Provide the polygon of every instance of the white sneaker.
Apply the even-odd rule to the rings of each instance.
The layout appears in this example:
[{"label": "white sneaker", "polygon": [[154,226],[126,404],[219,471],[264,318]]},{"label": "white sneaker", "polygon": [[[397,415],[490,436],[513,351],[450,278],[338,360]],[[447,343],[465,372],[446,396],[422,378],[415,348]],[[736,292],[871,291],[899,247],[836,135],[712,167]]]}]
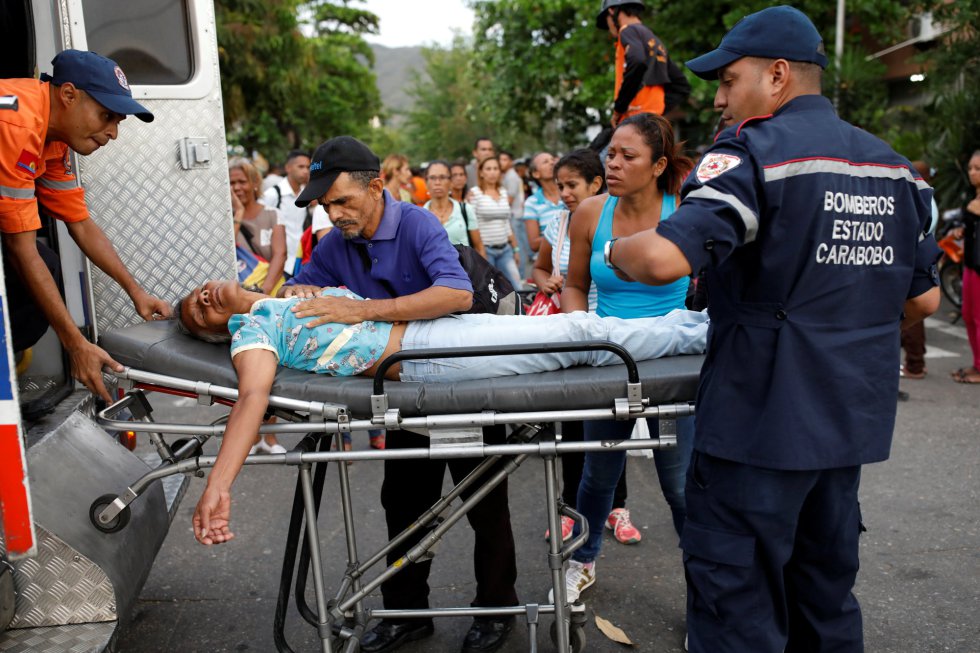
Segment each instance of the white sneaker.
[{"label": "white sneaker", "polygon": [[270,445],[264,438],[261,438],[258,443],[251,447],[249,455],[262,454],[283,454],[287,453],[287,449],[278,443]]},{"label": "white sneaker", "polygon": [[[583,563],[570,558],[565,574],[566,596],[568,603],[572,604],[578,601],[583,591],[592,586],[596,582],[595,567],[595,562]],[[553,588],[549,591],[549,602],[554,604],[554,591]]]}]

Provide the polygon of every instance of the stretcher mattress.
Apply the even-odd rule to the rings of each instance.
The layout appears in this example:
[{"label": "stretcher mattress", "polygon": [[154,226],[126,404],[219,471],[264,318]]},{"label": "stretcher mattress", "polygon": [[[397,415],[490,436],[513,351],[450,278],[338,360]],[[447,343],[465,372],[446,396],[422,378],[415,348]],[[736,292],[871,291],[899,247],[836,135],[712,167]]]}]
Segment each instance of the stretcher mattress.
[{"label": "stretcher mattress", "polygon": [[[399,408],[403,416],[410,417],[439,414],[469,413],[487,410],[502,412],[602,408],[612,408],[615,399],[626,397],[627,375],[625,366],[580,367],[550,372],[446,384],[385,381],[390,408]],[[171,320],[144,323],[103,334],[99,344],[119,363],[139,370],[237,388],[237,377],[230,360],[228,344],[208,344],[179,333]],[[333,377],[279,368],[272,393],[276,395],[297,400],[325,402],[346,405],[355,418],[371,417],[372,380],[367,377]],[[703,356],[679,356],[638,362],[644,397],[648,397],[653,405],[694,400]]]}]

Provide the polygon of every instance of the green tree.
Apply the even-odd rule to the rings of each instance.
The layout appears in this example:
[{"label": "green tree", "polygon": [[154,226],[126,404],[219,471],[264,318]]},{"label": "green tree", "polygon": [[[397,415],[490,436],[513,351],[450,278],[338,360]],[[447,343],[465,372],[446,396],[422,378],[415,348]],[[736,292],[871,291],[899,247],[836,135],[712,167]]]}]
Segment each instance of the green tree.
[{"label": "green tree", "polygon": [[973,73],[980,65],[980,2],[973,0],[966,2],[945,3],[937,0],[932,10],[935,19],[949,29],[932,55],[927,80],[935,98],[926,111],[928,134],[927,158],[937,171],[934,181],[939,205],[944,208],[953,208],[961,205],[966,197],[971,193],[965,168],[972,153],[980,147],[980,120],[976,117],[980,106],[980,84]]},{"label": "green tree", "polygon": [[417,161],[445,158],[469,157],[475,138],[485,134],[491,134],[500,141],[503,137],[495,131],[493,121],[480,101],[480,89],[482,85],[482,72],[474,65],[472,45],[457,35],[449,48],[425,48],[422,53],[426,64],[424,74],[414,73],[409,93],[415,102],[409,112],[405,126],[407,154],[412,160]]},{"label": "green tree", "polygon": [[611,91],[613,83],[612,43],[608,36],[594,28],[595,10],[593,4],[575,0],[473,0],[471,4],[475,13],[475,63],[481,74],[480,105],[494,118],[494,127],[528,140],[516,144],[517,149],[529,150],[541,147],[566,150],[584,142],[586,127],[605,121],[604,107],[611,104]]},{"label": "green tree", "polygon": [[244,147],[246,151],[258,150],[271,159],[281,159],[287,150],[298,147],[310,149],[326,138],[343,133],[364,137],[372,132],[371,119],[381,112],[380,99],[371,70],[372,52],[360,35],[377,31],[377,17],[369,12],[350,6],[350,0],[219,0],[216,4],[217,29],[226,125],[230,143]]},{"label": "green tree", "polygon": [[[562,0],[471,0],[476,16],[475,53],[488,81],[480,97],[501,122],[533,134],[541,134],[551,147],[566,147],[583,142],[586,126],[608,124],[613,97],[614,75],[614,44],[608,33],[594,27],[600,1]],[[845,50],[853,53],[843,67],[839,80],[833,68],[828,76],[827,91],[831,96],[839,85],[846,117],[865,123],[880,120],[885,89],[884,82],[869,76],[869,65],[863,65],[860,25],[870,25],[874,37],[893,42],[910,12],[904,0],[849,0]],[[682,2],[647,0],[646,24],[664,41],[674,61],[683,67],[683,62],[716,46],[725,32],[743,16],[773,4],[765,0],[718,3],[714,0],[690,0]],[[715,83],[702,81],[687,73],[694,90],[681,131],[690,143],[708,140],[717,119],[712,110]],[[835,5],[824,0],[801,0],[795,4],[812,18],[828,45],[834,43]]]}]

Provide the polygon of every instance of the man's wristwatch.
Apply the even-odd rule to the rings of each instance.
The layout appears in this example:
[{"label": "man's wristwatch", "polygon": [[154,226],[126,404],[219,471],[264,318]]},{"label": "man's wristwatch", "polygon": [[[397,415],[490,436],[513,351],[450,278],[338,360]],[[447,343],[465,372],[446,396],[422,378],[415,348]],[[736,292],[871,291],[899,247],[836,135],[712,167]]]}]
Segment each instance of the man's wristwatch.
[{"label": "man's wristwatch", "polygon": [[604,262],[606,266],[610,269],[616,271],[620,271],[613,263],[611,257],[614,244],[618,238],[613,238],[605,243],[604,248]]}]

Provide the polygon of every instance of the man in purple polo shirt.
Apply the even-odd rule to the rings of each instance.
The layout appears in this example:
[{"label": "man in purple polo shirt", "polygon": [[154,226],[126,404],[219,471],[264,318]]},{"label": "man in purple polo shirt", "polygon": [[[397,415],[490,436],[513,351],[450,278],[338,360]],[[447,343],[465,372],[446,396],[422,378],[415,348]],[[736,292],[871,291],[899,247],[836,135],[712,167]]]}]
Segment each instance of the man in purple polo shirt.
[{"label": "man in purple polo shirt", "polygon": [[[298,314],[320,316],[314,324],[330,322],[354,323],[366,320],[403,321],[435,318],[470,308],[472,304],[472,285],[438,219],[427,211],[411,204],[393,200],[379,177],[380,162],[368,147],[352,137],[342,136],[327,141],[316,150],[311,165],[310,182],[296,200],[296,206],[305,206],[315,199],[320,200],[335,227],[317,245],[308,264],[280,290],[280,296],[310,296],[321,287],[344,285],[359,295],[376,300],[371,302],[349,302],[340,298],[314,298],[298,306]],[[363,314],[366,308],[356,304],[369,304],[370,315]]]},{"label": "man in purple polo shirt", "polygon": [[[293,308],[299,317],[318,316],[312,325],[328,322],[354,323],[366,320],[403,321],[437,318],[472,307],[472,285],[441,223],[433,214],[414,205],[394,200],[379,177],[380,160],[366,145],[347,135],[326,141],[314,152],[309,183],[295,202],[300,207],[318,198],[335,227],[318,243],[308,264],[280,290],[280,296],[310,297]],[[505,480],[467,514],[475,533],[474,565],[477,583],[475,607],[516,606],[516,559]],[[440,497],[446,465],[457,483],[481,461],[477,459],[386,461],[381,497],[390,538],[407,528]],[[408,565],[381,586],[385,609],[427,609],[429,560]],[[434,631],[431,619],[383,620],[365,635],[359,650],[372,653],[394,650],[403,643],[428,636]],[[463,653],[492,652],[504,644],[514,618],[475,618],[462,647]],[[427,448],[428,438],[404,431],[388,431],[386,438],[387,449]],[[356,301],[335,297],[313,297],[321,287],[342,285],[373,301]],[[387,554],[391,565],[421,539],[422,533]],[[485,430],[487,441],[503,443],[505,432],[494,426]]]}]

